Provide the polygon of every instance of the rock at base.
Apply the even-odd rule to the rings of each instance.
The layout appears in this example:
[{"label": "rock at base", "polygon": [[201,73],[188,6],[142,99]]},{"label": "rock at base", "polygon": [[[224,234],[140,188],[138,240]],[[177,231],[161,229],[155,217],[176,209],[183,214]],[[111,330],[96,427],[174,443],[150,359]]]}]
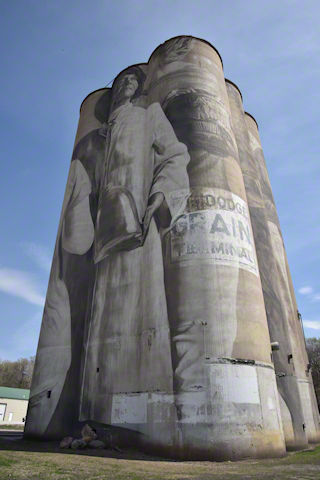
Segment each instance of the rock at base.
[{"label": "rock at base", "polygon": [[103,441],[95,439],[96,440],[93,440],[88,443],[88,447],[96,449],[102,449],[106,447],[105,443]]},{"label": "rock at base", "polygon": [[65,437],[61,440],[59,447],[62,448],[70,448],[73,441],[73,437],[69,436]]},{"label": "rock at base", "polygon": [[82,428],[81,433],[82,439],[87,443],[89,443],[97,438],[97,435],[93,429],[87,424]]},{"label": "rock at base", "polygon": [[81,449],[86,447],[87,445],[87,443],[82,439],[76,439],[72,441],[71,446],[72,449]]}]

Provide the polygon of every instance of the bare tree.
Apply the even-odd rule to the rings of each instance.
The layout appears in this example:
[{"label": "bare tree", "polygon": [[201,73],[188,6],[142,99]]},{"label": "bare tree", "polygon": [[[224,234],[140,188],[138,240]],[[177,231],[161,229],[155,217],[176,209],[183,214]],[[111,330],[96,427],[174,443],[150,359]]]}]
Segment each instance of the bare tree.
[{"label": "bare tree", "polygon": [[306,340],[307,350],[309,358],[315,390],[317,398],[319,409],[320,407],[320,339],[314,337],[312,338],[307,338]]},{"label": "bare tree", "polygon": [[24,388],[29,389],[31,384],[32,375],[34,366],[35,357],[28,358],[21,358],[15,361],[3,360],[2,362],[0,359],[0,386],[12,387],[17,388]]}]

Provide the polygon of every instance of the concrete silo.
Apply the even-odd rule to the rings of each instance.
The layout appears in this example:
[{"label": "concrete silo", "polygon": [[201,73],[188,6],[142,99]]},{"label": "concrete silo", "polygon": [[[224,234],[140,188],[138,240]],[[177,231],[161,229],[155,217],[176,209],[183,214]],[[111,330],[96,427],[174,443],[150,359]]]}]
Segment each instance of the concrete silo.
[{"label": "concrete silo", "polygon": [[[252,453],[256,456],[283,454],[283,443],[273,367],[270,358],[270,342],[243,179],[239,163],[237,147],[231,125],[229,103],[224,81],[221,59],[216,51],[206,42],[187,37],[170,40],[153,53],[149,62],[149,96],[151,101],[160,101],[180,141],[187,145],[191,159],[188,168],[191,192],[186,213],[164,239],[164,260],[169,322],[171,330],[175,401],[178,409],[182,448],[221,458],[236,458]],[[175,45],[179,45],[181,55],[174,55]]]},{"label": "concrete silo", "polygon": [[[305,346],[304,336],[301,323],[299,318],[297,306],[279,221],[263,153],[256,121],[250,114],[246,113],[245,118],[247,126],[251,150],[256,167],[257,178],[260,184],[266,221],[266,232],[272,252],[271,256],[275,262],[276,272],[272,280],[267,272],[269,266],[268,261],[261,265],[261,270],[264,270],[266,281],[264,293],[270,328],[274,341],[279,341],[280,351],[275,353],[275,361],[279,362],[279,375],[282,375],[282,382],[287,383],[293,382],[298,384],[300,401],[302,408],[304,421],[303,425],[309,442],[319,442],[320,431],[319,416],[311,374],[308,365],[308,358]],[[274,287],[275,294],[272,296],[272,289],[267,286],[267,281],[276,281]],[[294,397],[291,387],[287,386],[288,395]],[[275,327],[270,327],[273,322]]]},{"label": "concrete silo", "polygon": [[280,349],[273,351],[272,355],[275,366],[281,408],[282,418],[287,448],[302,448],[307,446],[307,440],[304,428],[304,420],[298,383],[292,362],[288,362],[288,355],[292,352],[291,339],[286,319],[287,306],[283,301],[281,293],[281,282],[274,253],[271,236],[269,229],[265,203],[260,182],[260,168],[251,149],[244,110],[243,109],[240,91],[233,83],[227,80],[226,83],[232,115],[232,122],[237,142],[240,162],[243,174],[254,236],[268,322],[271,342],[279,342]]},{"label": "concrete silo", "polygon": [[[94,282],[94,265],[90,254],[81,254],[81,248],[85,250],[85,243],[92,242],[93,230],[84,226],[79,236],[80,241],[77,248],[77,254],[69,254],[67,242],[62,249],[62,238],[66,239],[65,221],[70,203],[76,203],[75,198],[77,194],[79,200],[77,208],[83,210],[90,208],[89,204],[81,203],[81,195],[85,198],[92,192],[89,177],[92,163],[90,159],[104,156],[104,139],[95,134],[102,124],[108,100],[108,89],[100,89],[92,93],[83,101],[76,136],[73,155],[68,177],[50,275],[46,301],[40,333],[25,430],[25,435],[41,438],[59,438],[73,431],[79,420],[79,401],[81,390],[81,372],[83,361],[83,350],[88,327],[87,321],[92,299],[92,293]],[[80,179],[76,188],[76,178]],[[84,150],[81,154],[78,149]],[[81,162],[77,158],[81,156]]]},{"label": "concrete silo", "polygon": [[229,459],[285,455],[285,447],[275,371],[271,356],[271,344],[254,238],[249,211],[252,196],[245,183],[250,176],[244,169],[242,146],[234,120],[238,114],[228,97],[220,54],[207,41],[188,36],[180,36],[169,40],[155,50],[147,63],[128,67],[117,76],[111,88],[94,91],[83,102],[58,233],[39,343],[25,434],[42,438],[58,438],[76,432],[85,421],[108,431],[119,443],[137,446],[156,453],[184,459]]}]

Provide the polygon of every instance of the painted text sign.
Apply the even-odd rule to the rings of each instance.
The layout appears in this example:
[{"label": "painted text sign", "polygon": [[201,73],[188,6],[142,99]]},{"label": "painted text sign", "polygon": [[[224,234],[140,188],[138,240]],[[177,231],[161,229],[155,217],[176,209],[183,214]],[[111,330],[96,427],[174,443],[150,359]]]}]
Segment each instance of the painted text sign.
[{"label": "painted text sign", "polygon": [[248,208],[246,202],[236,195],[224,190],[216,189],[196,189],[192,194],[188,201],[187,213],[180,217],[171,231],[171,254],[172,262],[195,259],[211,259],[216,264],[227,265],[244,269],[258,275],[258,271],[253,237],[249,217]]}]

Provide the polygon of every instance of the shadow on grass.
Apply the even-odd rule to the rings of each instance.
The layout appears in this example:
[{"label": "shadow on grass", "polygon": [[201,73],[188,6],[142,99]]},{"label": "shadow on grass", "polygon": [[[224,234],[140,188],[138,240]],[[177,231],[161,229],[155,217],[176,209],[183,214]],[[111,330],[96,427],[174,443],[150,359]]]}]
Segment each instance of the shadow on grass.
[{"label": "shadow on grass", "polygon": [[28,452],[49,453],[87,456],[131,460],[158,461],[171,462],[175,463],[177,460],[147,454],[135,449],[129,449],[127,448],[120,451],[117,451],[113,449],[93,449],[89,448],[73,450],[74,449],[63,449],[59,448],[59,441],[38,441],[26,439],[23,438],[22,433],[8,433],[0,432],[0,450]]},{"label": "shadow on grass", "polygon": [[[130,448],[126,448],[120,451],[109,448],[101,449],[92,449],[88,448],[75,450],[71,449],[63,449],[59,448],[59,441],[47,441],[24,439],[22,433],[14,432],[9,432],[6,434],[0,431],[0,451],[25,452],[50,453],[66,455],[88,456],[92,457],[109,458],[127,460],[135,460],[163,462],[169,462],[176,463],[182,461],[170,458],[162,457],[144,453],[136,449]],[[245,459],[237,462],[257,462],[261,464],[275,463],[279,465],[292,464],[307,464],[320,465],[320,445],[314,445],[308,450],[297,452],[291,452],[286,457],[273,459]],[[2,465],[0,462],[0,467],[10,465]],[[12,460],[0,460],[9,462]]]}]

